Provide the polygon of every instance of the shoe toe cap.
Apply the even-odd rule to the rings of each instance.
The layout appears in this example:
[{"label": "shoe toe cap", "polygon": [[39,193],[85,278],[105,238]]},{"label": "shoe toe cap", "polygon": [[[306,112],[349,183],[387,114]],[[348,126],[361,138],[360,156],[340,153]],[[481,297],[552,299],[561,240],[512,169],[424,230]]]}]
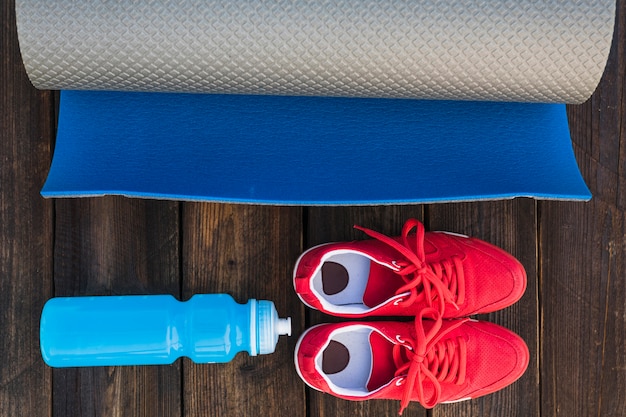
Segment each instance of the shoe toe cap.
[{"label": "shoe toe cap", "polygon": [[468,368],[468,375],[472,375],[467,397],[475,398],[495,392],[510,385],[521,377],[525,372],[528,366],[530,358],[528,347],[520,336],[504,328],[488,322],[475,322],[467,324],[475,329],[468,354]]},{"label": "shoe toe cap", "polygon": [[463,262],[466,275],[466,297],[469,303],[473,304],[474,313],[486,313],[499,310],[509,306],[518,301],[524,294],[527,283],[527,275],[524,267],[516,258],[502,249],[485,242],[472,238],[467,252],[469,257]]}]

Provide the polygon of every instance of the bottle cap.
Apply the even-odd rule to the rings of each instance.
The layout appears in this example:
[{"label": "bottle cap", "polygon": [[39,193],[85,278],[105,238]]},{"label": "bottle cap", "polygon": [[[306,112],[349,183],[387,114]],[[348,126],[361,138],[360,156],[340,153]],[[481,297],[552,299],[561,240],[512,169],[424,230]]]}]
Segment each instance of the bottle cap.
[{"label": "bottle cap", "polygon": [[280,335],[291,336],[291,317],[283,319],[279,318],[273,302],[265,300],[259,300],[257,306],[257,314],[258,320],[257,331],[258,353],[263,354],[273,353]]}]

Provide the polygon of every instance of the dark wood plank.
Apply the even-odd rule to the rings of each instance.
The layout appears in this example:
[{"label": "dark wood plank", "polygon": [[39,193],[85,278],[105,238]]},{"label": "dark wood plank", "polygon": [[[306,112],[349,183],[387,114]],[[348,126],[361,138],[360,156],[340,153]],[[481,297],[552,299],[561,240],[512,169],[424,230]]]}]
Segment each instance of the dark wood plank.
[{"label": "dark wood plank", "polygon": [[[423,205],[407,205],[403,206],[356,207],[320,207],[308,209],[306,229],[305,249],[323,243],[337,241],[348,241],[369,238],[361,232],[352,227],[357,224],[395,237],[400,234],[402,226],[407,219],[413,217],[421,220],[423,216]],[[400,407],[399,401],[393,400],[377,400],[361,402],[347,401],[307,388],[309,393],[309,412],[310,417],[347,415],[368,417],[372,416],[397,415]],[[308,310],[308,326],[326,322],[345,321],[313,310]],[[411,404],[403,413],[403,417],[426,416],[427,411],[417,404]]]},{"label": "dark wood plank", "polygon": [[516,257],[525,267],[529,279],[525,294],[519,302],[506,309],[486,315],[482,315],[480,319],[487,320],[503,326],[520,335],[529,347],[531,358],[527,371],[517,382],[493,394],[473,400],[452,404],[442,404],[433,410],[432,416],[530,416],[539,415],[540,396],[537,388],[539,384],[539,357],[538,346],[539,342],[538,291],[537,277],[536,216],[535,201],[528,199],[518,199],[511,201],[504,201],[434,205],[428,207],[429,229],[449,231],[480,238],[504,249]]},{"label": "dark wood plank", "polygon": [[184,205],[183,240],[183,295],[185,299],[200,293],[229,293],[240,303],[252,298],[274,301],[280,317],[292,316],[293,337],[281,337],[274,354],[252,357],[242,352],[229,364],[195,364],[186,359],[184,369],[184,416],[269,416],[274,415],[305,416],[304,386],[300,382],[293,365],[293,352],[298,334],[304,325],[303,308],[295,295],[291,281],[293,265],[301,249],[302,209],[266,206],[189,203]]},{"label": "dark wood plank", "polygon": [[592,99],[583,105],[569,107],[570,126],[576,154],[584,177],[594,196],[590,204],[545,202],[540,203],[541,292],[543,324],[542,329],[542,414],[557,416],[613,416],[624,415],[626,408],[626,306],[624,299],[626,292],[626,190],[624,186],[626,182],[626,140],[624,72],[626,63],[624,45],[625,36],[626,2],[618,0],[618,14],[614,42],[609,61],[602,80]]},{"label": "dark wood plank", "polygon": [[[71,200],[58,200],[56,204],[55,287],[55,296],[153,294],[167,294],[180,295],[179,218],[179,203],[127,199],[119,197],[106,197]],[[182,366],[180,361],[170,366],[148,367],[108,367],[55,369],[53,376],[53,393],[54,415],[66,417],[73,416],[179,416],[182,411]]]},{"label": "dark wood plank", "polygon": [[40,355],[38,326],[40,313],[45,301],[52,293],[53,204],[40,198],[39,191],[44,181],[51,154],[51,148],[54,132],[53,93],[37,91],[31,86],[23,69],[17,39],[13,0],[7,0],[0,3],[0,215],[0,333],[3,339],[0,350],[0,416],[49,416],[51,411],[50,396],[51,371],[44,365]]}]

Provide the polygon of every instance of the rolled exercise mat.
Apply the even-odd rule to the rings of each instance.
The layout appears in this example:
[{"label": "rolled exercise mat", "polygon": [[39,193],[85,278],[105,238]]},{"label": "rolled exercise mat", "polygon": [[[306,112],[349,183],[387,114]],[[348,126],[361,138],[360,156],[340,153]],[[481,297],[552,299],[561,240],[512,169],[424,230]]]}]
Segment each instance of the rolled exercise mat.
[{"label": "rolled exercise mat", "polygon": [[[556,103],[579,103],[589,97],[599,81],[610,49],[615,9],[614,0],[427,1],[375,0],[294,1],[122,1],[16,0],[18,31],[25,68],[37,88],[150,92],[154,94],[71,92],[62,94],[57,148],[44,194],[49,196],[111,193],[151,197],[287,203],[376,203],[494,198],[524,195],[551,198],[589,198],[588,192],[575,166],[563,105],[500,104],[480,105],[475,100]],[[508,177],[511,167],[504,165],[494,171],[487,166],[512,152],[524,175]],[[89,157],[90,164],[69,163],[58,153],[70,151],[85,158],[99,144],[112,150]],[[527,178],[559,175],[556,188]],[[76,184],[75,178],[86,178],[89,171],[102,171],[98,181]],[[261,99],[244,94],[287,96],[339,96],[352,98],[265,97]],[[169,126],[146,137],[142,130],[154,123]],[[554,165],[540,155],[549,161],[567,160],[568,170],[555,173]],[[202,99],[186,94],[158,94],[154,92],[214,93]],[[403,170],[380,169],[382,162],[404,166]],[[154,105],[170,107],[155,120]],[[416,99],[474,100],[464,102],[420,101]],[[373,166],[378,170],[379,181],[363,181],[373,176]],[[320,152],[306,154],[309,144]],[[474,119],[484,122],[463,128]],[[493,111],[486,124],[484,111]],[[371,98],[410,99],[378,101]],[[114,175],[127,177],[124,185]],[[358,186],[360,192],[343,194]],[[438,159],[425,164],[430,154]],[[178,170],[189,174],[181,180]],[[329,181],[343,186],[329,187]]]},{"label": "rolled exercise mat", "polygon": [[615,0],[186,0],[138,0],[134,1],[96,0],[16,0],[19,36],[25,66],[34,86],[44,89],[60,89],[335,96],[573,103],[583,102],[592,94],[602,74],[610,47],[614,18]]}]

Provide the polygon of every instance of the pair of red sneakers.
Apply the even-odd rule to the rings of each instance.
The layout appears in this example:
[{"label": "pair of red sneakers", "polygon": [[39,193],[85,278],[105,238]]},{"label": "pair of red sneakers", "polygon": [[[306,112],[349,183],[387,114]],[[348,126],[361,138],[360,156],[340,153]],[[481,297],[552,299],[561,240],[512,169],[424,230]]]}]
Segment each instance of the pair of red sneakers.
[{"label": "pair of red sneakers", "polygon": [[461,401],[492,393],[514,382],[525,372],[529,361],[528,347],[519,336],[496,324],[466,318],[471,315],[492,312],[509,306],[520,299],[526,287],[526,273],[519,261],[505,251],[481,240],[447,232],[426,232],[419,221],[412,219],[405,223],[401,236],[393,238],[359,227],[373,239],[361,241],[325,244],[309,249],[297,261],[294,272],[294,288],[304,304],[328,314],[346,318],[361,318],[375,316],[414,316],[414,322],[396,321],[357,321],[320,325],[310,328],[301,335],[295,350],[295,363],[298,374],[312,388],[349,400],[401,399],[400,414],[411,401],[418,401],[428,409],[439,403]]}]

